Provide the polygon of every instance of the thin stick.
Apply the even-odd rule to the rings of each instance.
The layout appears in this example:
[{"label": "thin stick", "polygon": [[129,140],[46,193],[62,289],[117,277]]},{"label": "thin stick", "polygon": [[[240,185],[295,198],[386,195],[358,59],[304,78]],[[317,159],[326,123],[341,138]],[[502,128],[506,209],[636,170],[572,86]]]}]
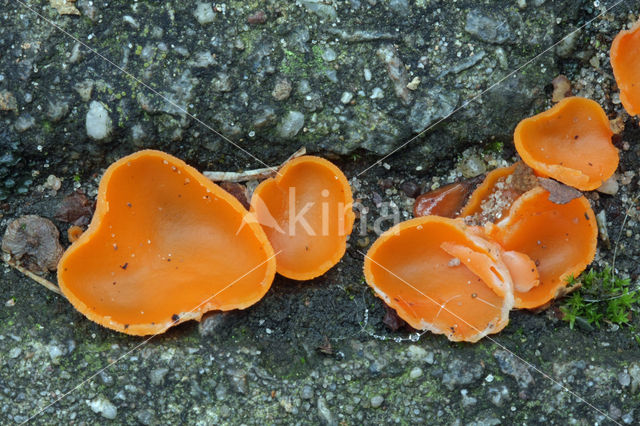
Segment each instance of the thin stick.
[{"label": "thin stick", "polygon": [[40,284],[49,290],[62,296],[62,294],[58,286],[44,278],[39,276],[25,268],[9,260],[2,259],[6,264],[20,272],[27,277]]},{"label": "thin stick", "polygon": [[302,147],[291,155],[287,160],[277,167],[270,167],[244,171],[245,172],[228,172],[204,171],[203,174],[209,179],[215,182],[225,181],[223,182],[242,182],[256,179],[257,180],[264,179],[273,176],[277,171],[280,168],[289,161],[306,154],[306,148]]}]

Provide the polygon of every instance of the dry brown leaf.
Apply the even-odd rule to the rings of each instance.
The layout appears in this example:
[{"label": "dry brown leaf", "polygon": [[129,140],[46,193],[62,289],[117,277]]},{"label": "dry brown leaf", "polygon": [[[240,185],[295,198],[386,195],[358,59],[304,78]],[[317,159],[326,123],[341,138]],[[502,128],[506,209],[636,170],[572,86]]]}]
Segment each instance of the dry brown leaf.
[{"label": "dry brown leaf", "polygon": [[50,0],[50,6],[56,9],[60,15],[80,15],[80,11],[76,8],[74,4],[75,0]]},{"label": "dry brown leaf", "polygon": [[572,187],[563,184],[552,179],[544,178],[538,178],[540,185],[549,192],[549,200],[556,204],[562,205],[567,203],[582,196],[582,193],[578,190]]}]

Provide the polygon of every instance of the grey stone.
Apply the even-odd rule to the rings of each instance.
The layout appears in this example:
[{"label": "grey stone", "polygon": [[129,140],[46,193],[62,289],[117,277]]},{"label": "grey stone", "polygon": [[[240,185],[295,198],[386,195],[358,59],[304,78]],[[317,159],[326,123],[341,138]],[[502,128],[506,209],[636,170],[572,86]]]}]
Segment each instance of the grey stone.
[{"label": "grey stone", "polygon": [[35,120],[29,113],[25,113],[17,118],[14,124],[14,127],[17,132],[21,133],[29,129],[34,126],[35,122]]},{"label": "grey stone", "polygon": [[490,387],[487,392],[490,400],[495,406],[500,407],[504,405],[504,403],[510,399],[509,391],[506,386],[503,385],[499,387]]},{"label": "grey stone", "polygon": [[226,373],[232,388],[236,393],[241,394],[247,394],[248,390],[247,376],[245,371],[236,369],[227,369]]},{"label": "grey stone", "polygon": [[312,387],[308,385],[305,385],[302,389],[300,396],[303,399],[308,400],[313,398],[314,392]]},{"label": "grey stone", "polygon": [[326,61],[331,62],[335,60],[337,56],[335,51],[329,47],[327,47],[322,53],[322,58]]},{"label": "grey stone", "polygon": [[423,372],[421,368],[419,367],[415,367],[413,368],[412,368],[409,374],[409,377],[412,379],[416,379],[422,376],[423,374]]},{"label": "grey stone", "polygon": [[226,73],[220,72],[217,77],[212,80],[212,85],[214,90],[218,92],[230,92],[233,87],[233,82],[230,76]]},{"label": "grey stone", "polygon": [[430,90],[426,96],[417,99],[411,110],[408,121],[412,131],[417,133],[421,132],[434,123],[451,114],[455,109],[457,104],[458,98],[455,93],[447,91],[440,87],[435,87]]},{"label": "grey stone", "polygon": [[494,353],[494,357],[498,363],[498,365],[503,373],[507,374],[513,377],[521,388],[527,388],[534,382],[534,378],[529,371],[527,365],[516,358],[510,353],[504,350],[496,350]]},{"label": "grey stone", "polygon": [[404,16],[408,15],[410,11],[409,6],[408,0],[390,0],[389,4],[389,8],[400,15]]},{"label": "grey stone", "polygon": [[336,9],[332,5],[325,2],[321,0],[300,0],[300,3],[306,8],[320,17],[325,19],[329,19],[334,20],[337,16]]},{"label": "grey stone", "polygon": [[22,352],[22,349],[19,347],[13,347],[9,352],[8,354],[9,358],[14,359],[20,356]]},{"label": "grey stone", "polygon": [[117,415],[117,407],[105,397],[101,396],[96,398],[91,401],[86,401],[92,411],[97,414],[99,414],[108,419],[115,419]]},{"label": "grey stone", "polygon": [[213,22],[215,18],[215,13],[210,2],[204,3],[198,3],[193,13],[199,23],[203,25]]},{"label": "grey stone", "polygon": [[562,58],[567,58],[571,56],[575,49],[579,40],[581,35],[581,31],[572,31],[564,38],[559,42],[555,49],[555,53]]},{"label": "grey stone", "polygon": [[155,418],[154,413],[150,410],[146,409],[142,409],[144,410],[139,410],[134,413],[135,418],[142,424],[146,426],[148,426],[154,423]]},{"label": "grey stone", "polygon": [[165,378],[170,369],[166,368],[159,368],[151,371],[150,376],[150,380],[153,385],[160,385],[164,382]]},{"label": "grey stone", "polygon": [[86,131],[88,136],[96,140],[102,140],[108,137],[111,133],[112,123],[107,110],[102,103],[96,101],[92,101],[86,116]]},{"label": "grey stone", "polygon": [[54,101],[49,101],[47,111],[47,117],[54,123],[59,121],[67,115],[69,110],[69,105],[67,102],[59,100]]},{"label": "grey stone", "polygon": [[500,44],[508,40],[511,35],[511,29],[505,19],[496,19],[485,14],[479,10],[475,9],[468,12],[466,20],[465,29],[467,32],[481,40],[487,42]]},{"label": "grey stone", "polygon": [[324,424],[331,426],[338,424],[335,419],[324,398],[320,397],[317,401],[317,405],[318,415]]},{"label": "grey stone", "polygon": [[303,113],[296,111],[289,111],[283,118],[278,128],[278,134],[281,138],[286,139],[290,139],[297,135],[302,128],[304,124],[305,118]]},{"label": "grey stone", "polygon": [[370,403],[372,408],[376,408],[380,407],[383,403],[384,401],[384,397],[380,395],[376,395],[371,398]]},{"label": "grey stone", "polygon": [[631,377],[628,373],[624,372],[618,374],[618,380],[621,386],[626,387],[630,385],[631,381]]},{"label": "grey stone", "polygon": [[449,363],[447,370],[442,377],[442,384],[451,390],[460,385],[467,385],[475,382],[482,376],[484,368],[480,363],[463,361],[459,359],[455,359]]},{"label": "grey stone", "polygon": [[462,400],[461,401],[464,408],[469,407],[475,405],[477,402],[477,398],[468,395],[468,390],[463,388],[460,392],[462,396]]}]

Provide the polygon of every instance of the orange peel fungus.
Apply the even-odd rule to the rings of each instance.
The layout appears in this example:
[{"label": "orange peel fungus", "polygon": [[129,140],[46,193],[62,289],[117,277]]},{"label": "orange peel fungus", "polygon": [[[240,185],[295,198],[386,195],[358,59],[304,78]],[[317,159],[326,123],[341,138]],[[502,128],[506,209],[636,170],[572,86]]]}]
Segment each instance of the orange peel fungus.
[{"label": "orange peel fungus", "polygon": [[[594,213],[587,199],[583,196],[561,205],[553,203],[548,198],[550,193],[541,187],[536,187],[523,195],[513,204],[507,217],[495,224],[489,223],[485,226],[487,236],[493,239],[507,251],[515,251],[527,256],[533,261],[539,275],[539,285],[514,286],[515,307],[532,309],[541,307],[559,295],[563,294],[569,275],[577,276],[591,263],[595,255],[597,240],[597,226]],[[516,270],[507,261],[516,283]],[[526,261],[523,262],[522,272],[526,273]]]},{"label": "orange peel fungus", "polygon": [[615,38],[612,44],[610,52],[610,59],[614,75],[620,91],[620,99],[626,111],[631,115],[640,115],[640,20],[631,29],[621,31]]},{"label": "orange peel fungus", "polygon": [[532,117],[522,120],[515,129],[514,138],[515,146],[523,161],[541,175],[548,176],[565,184],[581,190],[594,190],[613,175],[619,163],[618,151],[611,142],[612,132],[607,115],[597,102],[585,98],[575,97],[567,97],[548,110]]},{"label": "orange peel fungus", "polygon": [[59,263],[58,278],[60,289],[74,307],[88,318],[106,327],[132,335],[146,335],[160,333],[175,324],[192,319],[199,320],[206,311],[244,309],[259,301],[269,289],[275,274],[275,259],[273,250],[260,226],[247,218],[249,214],[236,199],[181,160],[159,151],[145,150],[120,159],[108,168],[100,183],[95,214],[88,229],[67,250]]},{"label": "orange peel fungus", "polygon": [[251,201],[251,210],[265,231],[268,238],[277,254],[276,258],[277,272],[286,277],[297,280],[308,280],[324,274],[342,258],[345,252],[347,236],[351,233],[355,216],[352,209],[353,201],[351,189],[346,178],[339,168],[327,160],[313,156],[302,156],[289,161],[280,169],[279,174],[260,183],[254,192]]},{"label": "orange peel fungus", "polygon": [[500,247],[481,237],[477,230],[467,226],[460,220],[445,218],[437,216],[424,216],[400,223],[383,234],[374,243],[365,257],[364,270],[366,281],[387,304],[397,311],[398,315],[414,328],[445,335],[452,341],[476,342],[487,334],[497,333],[508,324],[508,314],[513,305],[512,281],[509,272],[500,255]]}]

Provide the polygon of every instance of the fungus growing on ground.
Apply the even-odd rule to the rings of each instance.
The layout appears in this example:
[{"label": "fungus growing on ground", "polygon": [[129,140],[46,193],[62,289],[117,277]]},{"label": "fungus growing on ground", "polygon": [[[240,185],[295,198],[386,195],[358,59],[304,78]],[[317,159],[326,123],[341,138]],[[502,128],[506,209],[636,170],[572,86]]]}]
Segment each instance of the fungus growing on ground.
[{"label": "fungus growing on ground", "polygon": [[277,272],[286,277],[298,280],[307,280],[321,275],[335,265],[345,253],[347,236],[351,233],[355,216],[352,210],[353,199],[349,183],[340,169],[327,160],[312,156],[302,156],[289,161],[281,168],[277,176],[265,180],[255,189],[251,201],[251,210],[265,231],[269,240],[277,253]]},{"label": "fungus growing on ground", "polygon": [[67,233],[68,240],[72,243],[78,240],[84,231],[81,227],[76,225],[72,225],[72,226],[68,228]]},{"label": "fungus growing on ground", "polygon": [[519,161],[511,166],[496,169],[488,173],[482,184],[477,187],[460,213],[460,217],[465,217],[468,223],[480,224],[497,221],[506,215],[512,203],[522,194],[537,185],[537,181],[532,169]]},{"label": "fungus growing on ground", "polygon": [[516,148],[525,163],[539,173],[581,190],[594,190],[612,176],[618,165],[618,151],[611,142],[612,132],[607,115],[597,102],[584,98],[569,96],[547,111],[521,121],[516,128],[514,138]]},{"label": "fungus growing on ground", "polygon": [[193,319],[199,320],[204,313],[211,310],[226,310],[247,308],[261,299],[270,287],[275,273],[275,259],[273,250],[260,226],[247,218],[249,214],[236,199],[179,159],[158,151],[145,150],[121,159],[108,168],[100,183],[96,210],[89,227],[65,253],[59,264],[58,279],[61,290],[74,307],[90,319],[104,326],[132,335],[143,335],[159,333],[178,323]]},{"label": "fungus growing on ground", "polygon": [[365,258],[364,271],[366,281],[385,302],[397,311],[398,315],[414,328],[445,335],[452,341],[476,342],[487,334],[496,333],[505,327],[508,322],[508,314],[513,304],[512,281],[507,268],[501,259],[499,246],[479,236],[477,231],[464,225],[461,220],[432,216],[425,216],[400,223],[386,232],[373,244]]},{"label": "fungus growing on ground", "polygon": [[456,216],[467,200],[477,181],[476,178],[450,184],[432,191],[427,192],[419,196],[415,201],[413,211],[415,217],[434,215],[452,218]]},{"label": "fungus growing on ground", "polygon": [[611,46],[610,57],[614,75],[620,91],[620,99],[626,111],[631,115],[640,115],[640,20],[629,30],[623,30],[616,36]]},{"label": "fungus growing on ground", "polygon": [[539,274],[540,284],[526,291],[516,287],[514,294],[516,308],[539,308],[564,292],[568,276],[578,276],[594,258],[597,244],[597,226],[594,214],[587,199],[583,196],[560,205],[549,200],[549,192],[541,187],[536,187],[523,195],[513,204],[507,217],[495,224],[486,224],[486,234],[508,251],[515,251],[526,255],[535,262]]}]

